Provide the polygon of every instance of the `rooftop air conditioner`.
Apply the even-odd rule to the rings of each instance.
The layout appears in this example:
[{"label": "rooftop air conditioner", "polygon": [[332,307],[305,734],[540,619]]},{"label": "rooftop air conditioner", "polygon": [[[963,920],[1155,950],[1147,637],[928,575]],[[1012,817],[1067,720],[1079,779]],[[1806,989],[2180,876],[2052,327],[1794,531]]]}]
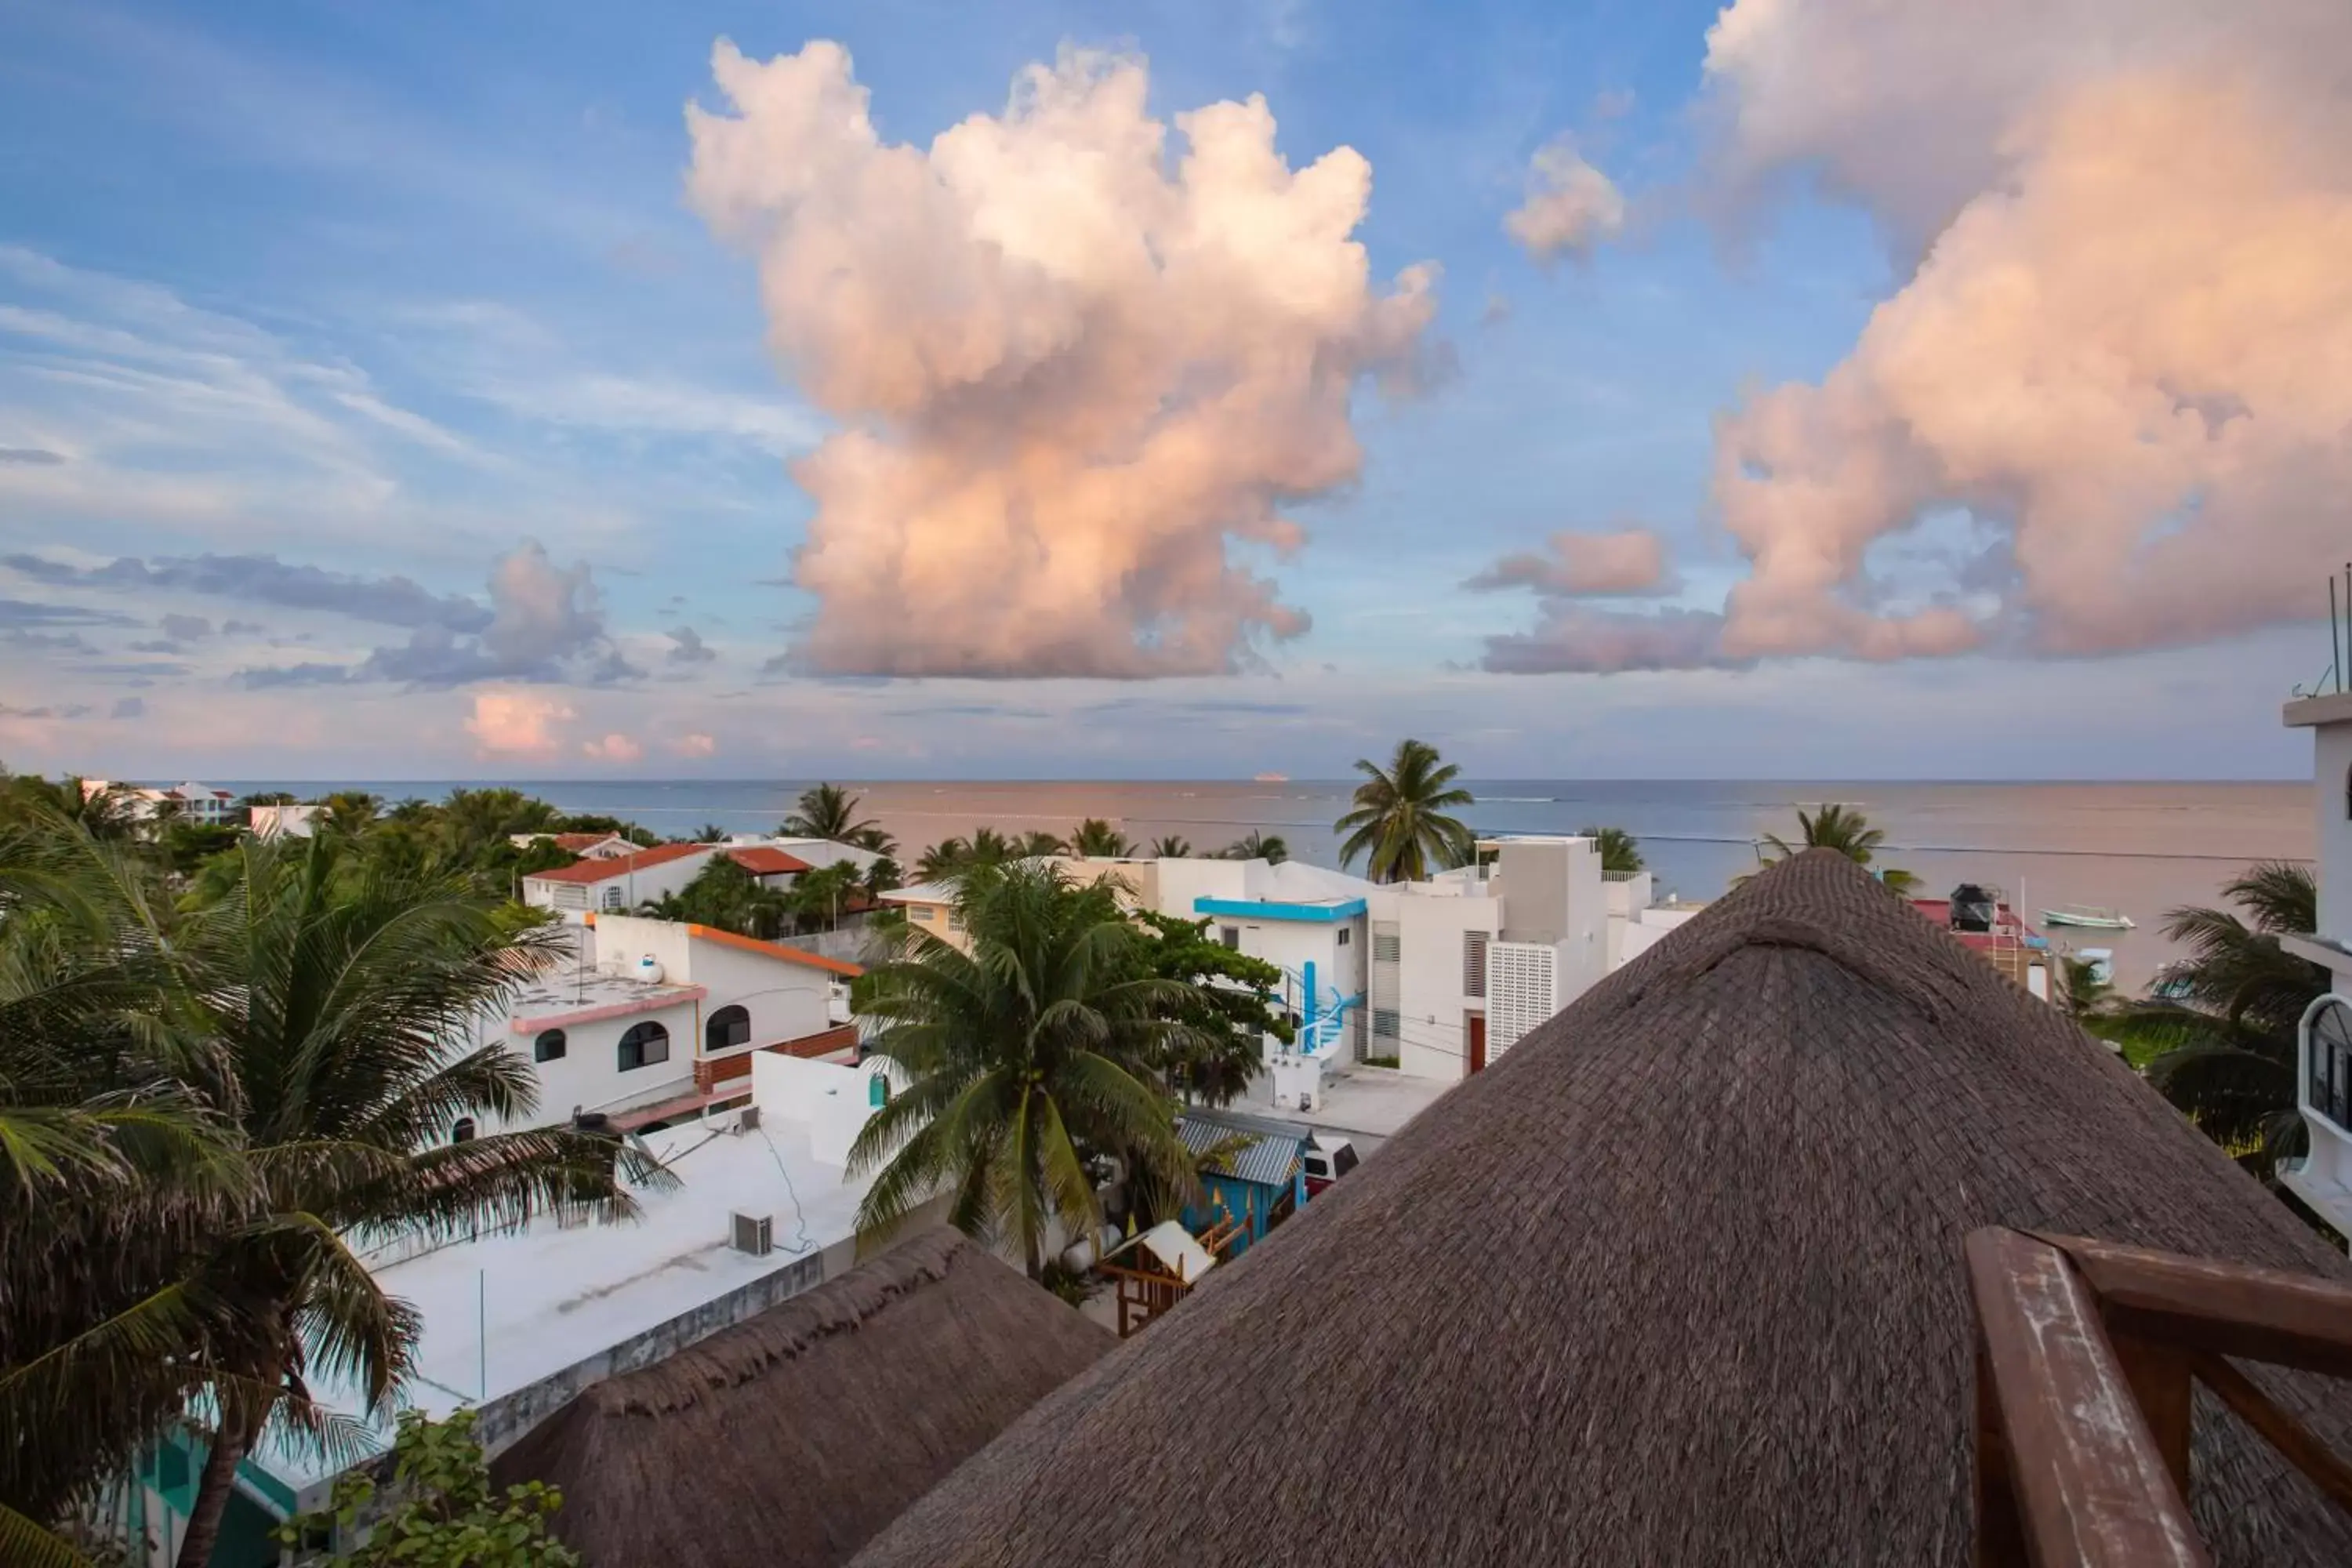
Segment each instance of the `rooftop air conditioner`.
[{"label": "rooftop air conditioner", "polygon": [[761,1110],[756,1104],[743,1106],[739,1111],[735,1124],[735,1131],[740,1134],[758,1130],[761,1125]]},{"label": "rooftop air conditioner", "polygon": [[756,1257],[767,1257],[772,1249],[772,1217],[734,1213],[731,1216],[731,1235],[730,1245],[732,1249]]}]

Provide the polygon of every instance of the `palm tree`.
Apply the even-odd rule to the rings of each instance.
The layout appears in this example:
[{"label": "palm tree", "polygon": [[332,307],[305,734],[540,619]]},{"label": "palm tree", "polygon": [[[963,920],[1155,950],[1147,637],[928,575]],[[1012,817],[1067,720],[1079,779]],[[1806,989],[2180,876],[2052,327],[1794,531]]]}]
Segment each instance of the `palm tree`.
[{"label": "palm tree", "polygon": [[1083,1151],[1128,1151],[1139,1167],[1181,1191],[1190,1187],[1187,1153],[1173,1133],[1171,1101],[1150,1080],[1151,1064],[1166,1057],[1181,1029],[1157,1014],[1181,998],[1181,985],[1139,975],[1139,935],[1104,885],[1075,886],[1055,866],[1022,863],[967,870],[959,902],[971,950],[967,954],[919,928],[906,931],[898,959],[868,972],[862,1011],[885,1026],[872,1044],[905,1084],[866,1124],[849,1152],[851,1173],[878,1173],[857,1214],[861,1237],[883,1237],[939,1192],[950,1194],[950,1222],[972,1237],[1017,1245],[1032,1279],[1042,1277],[1047,1236],[1057,1220],[1072,1231],[1097,1222],[1099,1213]]},{"label": "palm tree", "polygon": [[[1875,853],[1885,843],[1885,832],[1870,826],[1863,813],[1854,806],[1832,803],[1824,805],[1815,814],[1799,810],[1800,843],[1793,846],[1778,835],[1766,835],[1759,846],[1759,855],[1769,864],[1785,858],[1805,848],[1829,848],[1866,868],[1872,866]],[[1877,868],[1875,874],[1886,887],[1905,894],[1919,886],[1919,879],[1909,871],[1892,867]]]},{"label": "palm tree", "polygon": [[1068,852],[1068,847],[1061,837],[1046,830],[1032,830],[1023,836],[1019,847],[1019,855],[1026,858],[1060,856]]},{"label": "palm tree", "polygon": [[1091,817],[1081,821],[1068,840],[1070,852],[1078,857],[1120,858],[1129,858],[1134,852],[1134,843],[1121,833],[1108,821]]},{"label": "palm tree", "polygon": [[1151,840],[1147,853],[1152,858],[1192,858],[1195,851],[1182,836],[1169,835]]},{"label": "palm tree", "polygon": [[371,1413],[383,1409],[407,1373],[417,1327],[414,1311],[384,1293],[351,1248],[408,1237],[446,1237],[511,1226],[548,1210],[635,1211],[624,1182],[664,1180],[660,1168],[625,1146],[567,1128],[501,1132],[453,1142],[457,1121],[513,1122],[536,1106],[534,1070],[500,1044],[453,1047],[556,954],[554,927],[504,931],[463,880],[370,863],[343,875],[348,845],[328,835],[299,843],[247,839],[236,848],[243,870],[230,896],[189,916],[175,944],[210,1047],[189,1064],[192,1086],[232,1121],[261,1191],[257,1213],[218,1237],[194,1263],[193,1289],[237,1307],[237,1332],[214,1334],[203,1349],[216,1403],[214,1435],[178,1562],[185,1568],[208,1563],[238,1462],[284,1406],[278,1396],[321,1375],[355,1386]]},{"label": "palm tree", "polygon": [[1626,830],[1612,826],[1587,826],[1579,830],[1580,836],[1596,840],[1603,873],[1634,874],[1645,869],[1645,862],[1636,837]]},{"label": "palm tree", "polygon": [[881,834],[877,823],[856,816],[862,798],[832,783],[820,783],[800,795],[795,810],[779,826],[779,837],[813,837],[871,847],[879,847],[865,842],[866,837]]},{"label": "palm tree", "polygon": [[725,826],[711,822],[706,822],[695,830],[684,842],[698,844],[723,844],[729,841],[730,834]]},{"label": "palm tree", "polygon": [[1286,842],[1279,836],[1268,835],[1254,829],[1219,852],[1218,858],[1237,860],[1263,859],[1272,864],[1279,864],[1287,859]]},{"label": "palm tree", "polygon": [[1449,787],[1460,770],[1454,765],[1443,763],[1435,748],[1416,739],[1402,740],[1387,769],[1361,758],[1354,765],[1367,779],[1354,791],[1353,809],[1336,821],[1333,831],[1348,835],[1339,850],[1343,867],[1361,855],[1367,858],[1367,874],[1376,882],[1425,879],[1433,870],[1467,862],[1474,849],[1471,831],[1447,811],[1474,804],[1474,795],[1465,789]]},{"label": "palm tree", "polygon": [[338,791],[322,797],[318,803],[314,820],[320,829],[347,836],[356,836],[373,830],[378,821],[383,805],[380,797],[362,791]]},{"label": "palm tree", "polygon": [[973,863],[982,865],[996,865],[1017,857],[1020,852],[1014,842],[991,826],[977,826],[969,842],[969,858]]},{"label": "palm tree", "polygon": [[926,882],[942,879],[972,862],[972,851],[969,842],[961,837],[950,837],[928,847],[918,857],[916,868],[919,879]]},{"label": "palm tree", "polygon": [[2167,910],[2165,936],[2189,949],[2189,956],[2168,967],[2161,994],[2111,1009],[2150,1056],[2146,1074],[2152,1085],[2257,1175],[2268,1180],[2278,1159],[2298,1152],[2304,1129],[2296,1107],[2299,1022],[2311,1003],[2331,988],[2329,972],[2286,951],[2278,939],[2284,932],[2309,932],[2316,928],[2317,882],[2309,868],[2283,861],[2254,864],[2222,890],[2239,912],[2196,906]]},{"label": "palm tree", "polygon": [[860,889],[860,872],[853,862],[840,860],[830,866],[804,872],[796,879],[790,894],[792,907],[796,917],[824,921],[826,931],[837,926],[843,902]]}]

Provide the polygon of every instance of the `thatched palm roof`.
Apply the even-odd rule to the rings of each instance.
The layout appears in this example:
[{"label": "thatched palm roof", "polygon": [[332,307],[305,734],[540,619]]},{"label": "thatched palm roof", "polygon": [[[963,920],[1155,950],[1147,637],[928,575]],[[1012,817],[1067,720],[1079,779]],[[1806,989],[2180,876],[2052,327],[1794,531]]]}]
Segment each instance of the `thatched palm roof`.
[{"label": "thatched palm roof", "polygon": [[[1765,874],[1682,928],[1433,1108],[1270,1240],[1210,1276],[1185,1303],[1049,1397],[876,1539],[858,1568],[1099,1562],[1131,1567],[1250,1564],[1965,1564],[1970,1553],[1971,1326],[1962,1238],[1987,1223],[2056,1230],[2352,1279],[2352,1270],[2111,1056],[1843,859],[1819,852]],[[2200,1393],[2194,1508],[2222,1564],[2352,1562],[2352,1531],[2305,1482]],[[2352,1397],[2336,1386],[2282,1376],[2272,1384],[2341,1449],[2352,1433]]]},{"label": "thatched palm roof", "polygon": [[1115,1337],[952,1231],[919,1235],[843,1276],[649,1367],[595,1384],[498,1458],[492,1472],[498,1485],[541,1479],[564,1493],[555,1532],[583,1553],[590,1568],[821,1568],[844,1562],[906,1506],[1054,1387],[1116,1345]]}]

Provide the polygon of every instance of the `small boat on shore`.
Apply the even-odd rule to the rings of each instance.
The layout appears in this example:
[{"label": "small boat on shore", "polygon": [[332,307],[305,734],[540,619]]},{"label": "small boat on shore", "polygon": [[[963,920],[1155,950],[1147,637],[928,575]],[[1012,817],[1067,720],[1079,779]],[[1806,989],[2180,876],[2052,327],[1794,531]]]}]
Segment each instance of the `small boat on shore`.
[{"label": "small boat on shore", "polygon": [[2044,909],[2040,912],[2046,924],[2107,930],[2135,930],[2135,922],[2127,916],[2114,909],[2077,905],[2066,905],[2053,909]]}]

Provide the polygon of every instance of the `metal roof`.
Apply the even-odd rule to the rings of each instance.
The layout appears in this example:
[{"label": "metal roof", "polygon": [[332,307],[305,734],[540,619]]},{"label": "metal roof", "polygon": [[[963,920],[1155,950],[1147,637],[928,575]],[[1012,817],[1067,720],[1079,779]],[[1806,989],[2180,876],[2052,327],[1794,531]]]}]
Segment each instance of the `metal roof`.
[{"label": "metal roof", "polygon": [[1236,1134],[1253,1141],[1232,1153],[1229,1171],[1217,1173],[1266,1186],[1287,1185],[1308,1135],[1304,1131],[1241,1119],[1189,1110],[1179,1119],[1175,1130],[1188,1149],[1197,1154]]}]

